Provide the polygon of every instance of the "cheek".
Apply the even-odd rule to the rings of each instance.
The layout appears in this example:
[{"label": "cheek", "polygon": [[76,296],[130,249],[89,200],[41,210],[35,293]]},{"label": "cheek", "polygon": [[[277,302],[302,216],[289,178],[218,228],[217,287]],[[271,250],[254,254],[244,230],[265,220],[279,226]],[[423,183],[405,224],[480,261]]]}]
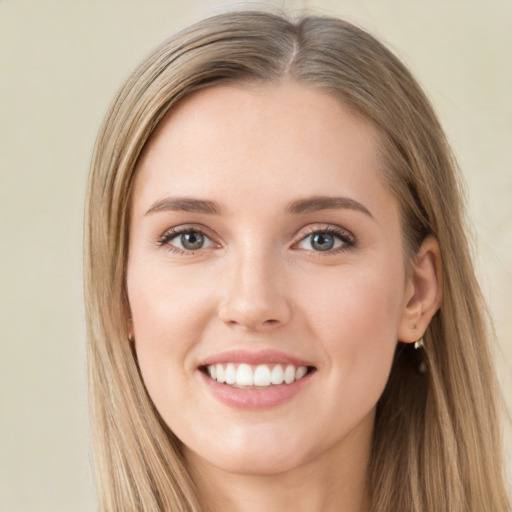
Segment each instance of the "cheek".
[{"label": "cheek", "polygon": [[[401,316],[404,275],[399,268],[387,267],[387,272],[378,272],[377,266],[372,267],[344,268],[338,276],[332,276],[323,283],[321,279],[316,280],[315,293],[309,296],[308,305],[302,309],[315,338],[321,341],[332,379],[336,381],[336,385],[351,390],[353,403],[356,408],[359,400],[365,403],[377,400],[382,392],[388,377],[397,341],[397,334]],[[319,293],[322,288],[329,293]]]},{"label": "cheek", "polygon": [[189,374],[194,369],[189,355],[200,339],[206,322],[202,313],[207,302],[205,295],[198,292],[197,282],[193,282],[182,272],[172,272],[167,265],[163,265],[153,262],[141,262],[133,259],[133,265],[128,267],[127,288],[134,328],[135,347],[138,363],[145,386],[153,402],[161,415],[169,426],[173,428],[177,410],[184,410],[186,403],[193,403],[195,399],[187,383]]},{"label": "cheek", "polygon": [[316,323],[320,329],[324,330],[327,338],[337,339],[346,343],[364,338],[368,344],[378,339],[393,338],[395,342],[401,315],[403,292],[403,273],[388,267],[386,271],[379,272],[375,267],[352,267],[342,268],[338,273],[330,273],[323,276],[316,276],[314,286],[309,287],[302,294],[307,300],[310,320],[317,319]]},{"label": "cheek", "polygon": [[205,314],[209,303],[207,290],[198,290],[199,282],[195,281],[185,272],[173,271],[168,266],[133,259],[129,264],[127,286],[136,343],[137,354],[142,372],[146,367],[150,373],[168,370],[170,365],[182,368],[187,355],[193,346],[198,342],[208,320]]}]

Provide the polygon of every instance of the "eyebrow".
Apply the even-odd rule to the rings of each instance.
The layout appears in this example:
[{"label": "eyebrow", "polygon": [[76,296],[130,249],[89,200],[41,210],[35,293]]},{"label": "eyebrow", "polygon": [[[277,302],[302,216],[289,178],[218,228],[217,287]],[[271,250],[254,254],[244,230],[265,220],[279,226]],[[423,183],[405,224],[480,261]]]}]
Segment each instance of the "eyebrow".
[{"label": "eyebrow", "polygon": [[209,214],[220,214],[220,208],[216,202],[208,200],[202,200],[190,198],[177,198],[169,197],[157,201],[149,208],[145,215],[146,215],[161,211],[180,211]]},{"label": "eyebrow", "polygon": [[359,211],[372,218],[374,217],[369,210],[364,205],[353,199],[345,197],[316,196],[314,197],[305,199],[301,199],[293,202],[288,206],[287,211],[294,214],[302,214],[329,209],[347,209]]},{"label": "eyebrow", "polygon": [[[303,214],[330,209],[349,209],[359,211],[372,218],[374,217],[367,208],[356,200],[345,197],[315,196],[315,197],[297,200],[290,203],[286,209],[287,213],[298,214]],[[193,199],[193,198],[168,197],[156,201],[147,211],[145,215],[163,211],[181,211],[208,214],[220,214],[220,207],[216,202],[208,200]]]}]

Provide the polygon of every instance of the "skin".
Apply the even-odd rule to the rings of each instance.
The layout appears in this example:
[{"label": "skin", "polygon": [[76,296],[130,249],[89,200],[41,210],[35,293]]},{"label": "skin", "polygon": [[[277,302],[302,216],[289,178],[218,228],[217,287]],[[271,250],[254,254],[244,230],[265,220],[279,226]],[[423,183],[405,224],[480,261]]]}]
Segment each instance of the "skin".
[{"label": "skin", "polygon": [[[365,480],[376,405],[387,381],[397,340],[411,342],[419,339],[439,305],[439,255],[436,241],[427,238],[409,272],[404,264],[398,203],[384,184],[378,156],[378,138],[371,124],[352,113],[339,99],[324,91],[285,81],[281,85],[216,86],[187,97],[163,119],[146,147],[138,167],[133,193],[127,278],[127,285],[137,357],[145,384],[158,412],[184,445],[184,453],[207,510],[282,512],[292,506],[297,511],[362,511],[368,508]],[[207,358],[229,349],[256,350],[274,348],[310,362],[317,369],[302,390],[289,401],[267,410],[240,410],[220,402],[207,390],[197,366]],[[345,206],[291,214],[291,202],[321,196],[350,198],[368,211]],[[218,205],[218,214],[167,209],[162,200],[179,197],[213,201]],[[169,238],[170,228],[203,229],[208,237],[203,247],[196,251],[180,250],[180,236]],[[329,226],[343,233],[334,250],[317,251],[311,242],[311,231],[324,232]]]}]

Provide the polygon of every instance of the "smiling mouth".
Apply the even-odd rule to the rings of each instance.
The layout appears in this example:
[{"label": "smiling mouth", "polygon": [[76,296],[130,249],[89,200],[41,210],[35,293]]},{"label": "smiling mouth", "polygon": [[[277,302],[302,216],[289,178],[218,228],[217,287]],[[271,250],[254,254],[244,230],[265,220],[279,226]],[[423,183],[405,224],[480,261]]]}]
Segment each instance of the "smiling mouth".
[{"label": "smiling mouth", "polygon": [[225,384],[229,386],[244,389],[262,389],[291,384],[302,379],[307,375],[315,371],[315,368],[310,366],[298,366],[291,364],[262,364],[254,365],[243,363],[218,363],[209,365],[202,366],[200,370],[216,382]]}]

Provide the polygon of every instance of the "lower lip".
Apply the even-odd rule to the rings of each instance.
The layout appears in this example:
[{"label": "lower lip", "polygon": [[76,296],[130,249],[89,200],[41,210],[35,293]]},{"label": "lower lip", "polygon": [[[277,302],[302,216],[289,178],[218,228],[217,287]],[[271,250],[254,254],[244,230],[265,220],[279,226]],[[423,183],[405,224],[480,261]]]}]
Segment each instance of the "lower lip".
[{"label": "lower lip", "polygon": [[314,372],[309,373],[301,379],[290,384],[277,385],[262,389],[245,389],[233,387],[229,385],[215,381],[203,372],[199,371],[201,377],[211,393],[221,402],[231,407],[239,409],[257,410],[273,408],[283,404],[295,397],[309,382]]}]

